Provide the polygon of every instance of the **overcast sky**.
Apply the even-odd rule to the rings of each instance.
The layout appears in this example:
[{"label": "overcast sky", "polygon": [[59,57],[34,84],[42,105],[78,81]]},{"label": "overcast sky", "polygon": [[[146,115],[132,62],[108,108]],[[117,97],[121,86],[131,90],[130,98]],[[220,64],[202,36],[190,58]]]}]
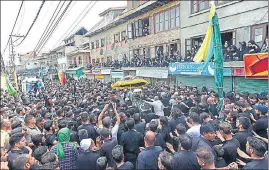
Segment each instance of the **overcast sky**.
[{"label": "overcast sky", "polygon": [[[36,45],[47,25],[59,1],[46,1],[35,24],[29,34],[21,45],[15,48],[15,53],[23,53],[33,51]],[[82,11],[91,1],[73,1],[70,6],[66,14],[67,14],[61,22],[49,40],[44,47],[44,50],[49,50],[53,48],[58,41],[73,23],[78,21],[83,15],[76,21],[77,18]],[[21,1],[1,1],[1,53],[3,52],[9,37],[19,9]],[[18,20],[15,28],[13,34],[25,35],[33,20],[40,6],[42,1],[25,1],[23,6]],[[80,27],[83,26],[87,29],[89,29],[101,19],[98,14],[111,7],[117,7],[126,6],[126,1],[98,1],[89,12],[86,16],[76,28],[73,32]],[[9,53],[7,49],[4,55],[5,60]],[[95,3],[93,1],[87,9],[88,9]],[[66,2],[63,8],[66,6],[67,2]],[[86,11],[82,14],[86,13]]]}]

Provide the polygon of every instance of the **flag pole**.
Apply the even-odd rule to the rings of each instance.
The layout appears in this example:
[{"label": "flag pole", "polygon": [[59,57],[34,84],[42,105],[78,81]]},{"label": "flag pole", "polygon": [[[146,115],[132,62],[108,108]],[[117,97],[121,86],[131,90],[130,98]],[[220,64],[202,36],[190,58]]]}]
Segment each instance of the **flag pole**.
[{"label": "flag pole", "polygon": [[[214,56],[215,74],[215,81],[218,94],[219,98],[218,107],[221,108],[223,104],[223,78],[224,80],[223,73],[223,60],[222,45],[220,29],[219,24],[218,17],[216,13],[212,19],[213,25],[214,43]],[[215,2],[213,1],[211,1],[211,4]]]}]

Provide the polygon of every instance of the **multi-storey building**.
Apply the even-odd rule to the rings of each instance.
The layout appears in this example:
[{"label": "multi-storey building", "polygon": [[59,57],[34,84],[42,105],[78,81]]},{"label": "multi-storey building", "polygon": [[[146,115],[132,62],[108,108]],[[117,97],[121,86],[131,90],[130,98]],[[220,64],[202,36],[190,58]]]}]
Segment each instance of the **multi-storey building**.
[{"label": "multi-storey building", "polygon": [[[241,0],[231,1],[227,1],[215,1],[216,7],[216,11],[218,15],[221,33],[222,42],[228,41],[229,43],[234,45],[239,46],[239,42],[253,40],[261,47],[266,37],[268,37],[268,1],[245,1]],[[194,0],[192,1],[181,1],[180,7],[181,7],[180,13],[181,31],[181,54],[185,55],[188,50],[202,42],[203,37],[204,37],[207,30],[208,22],[208,14],[210,9],[210,5],[209,1],[202,1]]]}]

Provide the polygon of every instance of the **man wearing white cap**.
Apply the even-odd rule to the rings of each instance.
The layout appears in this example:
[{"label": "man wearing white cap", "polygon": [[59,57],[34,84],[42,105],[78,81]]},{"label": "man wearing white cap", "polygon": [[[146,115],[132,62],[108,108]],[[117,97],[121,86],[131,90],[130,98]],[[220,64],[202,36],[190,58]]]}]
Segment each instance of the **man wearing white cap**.
[{"label": "man wearing white cap", "polygon": [[96,139],[96,145],[95,147],[94,141],[90,138],[86,139],[83,139],[80,143],[80,148],[84,150],[84,152],[79,155],[77,159],[76,165],[76,169],[96,169],[96,162],[97,160],[100,156],[99,150],[100,148],[100,140],[98,139]]}]

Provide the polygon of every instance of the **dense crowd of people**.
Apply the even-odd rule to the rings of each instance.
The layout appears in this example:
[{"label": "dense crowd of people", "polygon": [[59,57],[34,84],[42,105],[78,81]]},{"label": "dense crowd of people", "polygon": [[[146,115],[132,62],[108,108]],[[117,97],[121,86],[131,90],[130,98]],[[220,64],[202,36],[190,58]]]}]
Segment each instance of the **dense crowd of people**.
[{"label": "dense crowd of people", "polygon": [[[43,87],[32,91],[25,95],[11,96],[5,91],[1,90],[1,169],[59,169],[63,170],[78,169],[96,169],[100,170],[111,169],[139,170],[152,169],[168,170],[177,169],[236,169],[240,168],[247,169],[268,169],[268,159],[267,155],[268,147],[268,94],[264,92],[252,94],[245,93],[226,92],[223,101],[219,98],[217,93],[210,89],[185,86],[181,84],[178,86],[150,85],[138,91],[127,89],[111,89],[111,83],[103,83],[99,81],[86,79],[74,80],[68,79],[66,84],[62,86],[59,82],[47,81]],[[136,100],[141,100],[146,107],[142,107],[134,104]],[[224,104],[219,105],[220,99]]]},{"label": "dense crowd of people", "polygon": [[[173,51],[172,49],[170,54],[166,53],[164,55],[162,51],[157,52],[156,57],[152,58],[148,57],[145,55],[140,55],[134,54],[134,56],[129,59],[128,59],[125,54],[123,58],[121,61],[117,60],[113,61],[109,59],[105,62],[101,63],[97,61],[95,63],[87,65],[86,69],[90,70],[94,68],[105,67],[113,67],[118,69],[122,67],[168,67],[169,63],[176,62],[193,62],[193,58],[194,58],[201,45],[202,44],[196,45],[191,48],[191,50],[187,50],[185,58],[180,55],[179,51]],[[227,41],[226,40],[223,46],[223,57],[225,62],[234,61],[243,61],[243,56],[246,54],[258,53],[262,52],[263,53],[267,53],[268,51],[268,38],[266,38],[262,46],[261,47],[254,42],[256,41],[250,40],[247,44],[245,41],[239,42],[239,44],[237,48],[236,45],[232,45]]]}]

